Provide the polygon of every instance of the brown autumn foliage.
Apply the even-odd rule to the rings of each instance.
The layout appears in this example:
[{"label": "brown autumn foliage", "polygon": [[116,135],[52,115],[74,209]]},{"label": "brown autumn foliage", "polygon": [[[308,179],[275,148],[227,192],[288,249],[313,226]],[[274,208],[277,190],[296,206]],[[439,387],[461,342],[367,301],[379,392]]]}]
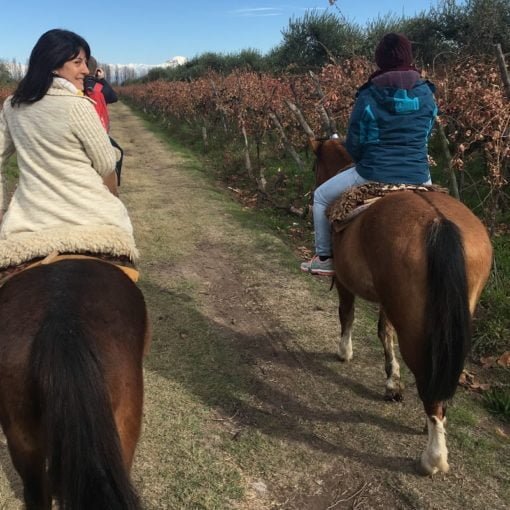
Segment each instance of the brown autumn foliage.
[{"label": "brown autumn foliage", "polygon": [[4,86],[0,85],[0,106],[2,105],[4,101],[13,91],[13,87],[8,86]]},{"label": "brown autumn foliage", "polygon": [[[244,71],[237,71],[226,76],[214,73],[190,82],[159,81],[122,87],[120,93],[144,109],[170,121],[174,119],[211,130],[220,129],[228,132],[231,137],[240,137],[240,127],[244,127],[250,141],[257,144],[270,142],[265,136],[275,128],[269,116],[270,112],[276,115],[290,143],[297,148],[305,146],[306,138],[297,120],[286,104],[288,100],[299,107],[316,135],[325,136],[318,106],[324,106],[335,121],[340,131],[345,131],[357,88],[362,84],[373,70],[372,63],[363,59],[352,59],[341,65],[326,65],[317,77],[320,85],[320,94],[315,83],[309,75],[280,76]],[[510,101],[506,100],[496,64],[464,59],[449,66],[448,70],[429,78],[436,84],[436,95],[441,114],[440,119],[450,143],[453,164],[457,171],[462,172],[467,162],[475,153],[482,153],[486,166],[485,183],[489,188],[489,195],[496,195],[508,186],[508,170],[510,158]],[[489,200],[485,207],[494,207],[495,202]],[[279,136],[273,136],[270,140],[279,140]]]}]

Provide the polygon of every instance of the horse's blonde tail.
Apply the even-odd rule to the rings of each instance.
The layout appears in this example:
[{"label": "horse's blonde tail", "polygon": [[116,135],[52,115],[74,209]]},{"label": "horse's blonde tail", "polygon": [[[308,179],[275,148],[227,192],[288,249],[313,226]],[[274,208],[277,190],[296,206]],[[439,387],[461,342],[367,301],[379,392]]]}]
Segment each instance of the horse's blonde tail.
[{"label": "horse's blonde tail", "polygon": [[427,287],[426,332],[427,352],[425,386],[420,389],[420,394],[424,402],[438,402],[452,398],[457,388],[459,377],[463,369],[465,359],[471,344],[471,317],[469,309],[468,290],[463,243],[459,228],[452,222],[444,217],[433,221],[428,227],[426,240],[427,262]]}]

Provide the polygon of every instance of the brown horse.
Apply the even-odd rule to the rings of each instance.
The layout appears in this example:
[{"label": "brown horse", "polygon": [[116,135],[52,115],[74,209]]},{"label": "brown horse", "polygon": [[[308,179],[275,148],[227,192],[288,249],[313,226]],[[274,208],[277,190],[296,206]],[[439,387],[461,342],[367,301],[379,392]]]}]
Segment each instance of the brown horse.
[{"label": "brown horse", "polygon": [[[428,444],[421,457],[422,472],[429,474],[449,470],[445,437],[445,402],[453,397],[470,345],[472,315],[488,278],[492,262],[492,248],[486,229],[478,218],[460,202],[444,193],[399,191],[378,200],[340,232],[333,232],[333,249],[337,288],[340,300],[339,313],[341,327],[339,349],[340,360],[349,361],[352,357],[351,331],[353,322],[355,295],[380,304],[378,335],[385,349],[386,398],[397,400],[402,398],[399,368],[393,349],[393,337],[396,332],[402,358],[414,375],[427,418]],[[349,155],[338,139],[322,142],[310,142],[317,157],[315,169],[318,186],[341,170],[353,165]]]},{"label": "brown horse", "polygon": [[125,273],[112,264],[95,259],[63,260],[23,271],[9,279],[0,289],[0,419],[13,463],[23,481],[25,505],[28,510],[51,510],[53,498],[61,510],[135,510],[142,507],[128,476],[141,426],[143,391],[142,359],[149,342],[149,329],[145,303],[141,292]]}]

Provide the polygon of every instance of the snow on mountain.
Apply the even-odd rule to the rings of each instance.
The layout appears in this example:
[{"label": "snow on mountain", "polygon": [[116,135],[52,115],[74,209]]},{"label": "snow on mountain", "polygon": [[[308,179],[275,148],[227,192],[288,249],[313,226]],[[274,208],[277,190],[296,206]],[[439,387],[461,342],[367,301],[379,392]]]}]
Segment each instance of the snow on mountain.
[{"label": "snow on mountain", "polygon": [[[146,75],[152,69],[162,67],[164,68],[169,67],[173,68],[186,63],[187,58],[182,56],[176,56],[160,64],[153,65],[143,64],[107,64],[101,63],[100,66],[104,67],[106,74],[106,79],[114,83],[120,83],[124,80],[138,78]],[[0,61],[6,66],[10,73],[12,78],[18,80],[22,78],[26,71],[27,66],[15,61]]]},{"label": "snow on mountain", "polygon": [[100,64],[105,67],[106,75],[110,75],[110,81],[115,82],[121,82],[127,79],[139,78],[147,74],[151,69],[158,68],[176,67],[183,64],[187,61],[186,57],[180,56],[176,56],[160,64],[151,65],[149,64],[136,64],[132,63],[128,64]]}]

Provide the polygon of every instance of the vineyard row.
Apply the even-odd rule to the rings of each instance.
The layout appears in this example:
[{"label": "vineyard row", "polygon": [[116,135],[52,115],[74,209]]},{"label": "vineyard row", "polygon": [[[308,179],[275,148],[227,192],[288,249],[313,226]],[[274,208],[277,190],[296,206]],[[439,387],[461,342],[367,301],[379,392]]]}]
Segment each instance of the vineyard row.
[{"label": "vineyard row", "polygon": [[[219,129],[244,139],[244,145],[259,144],[270,130],[276,130],[280,139],[289,149],[302,147],[306,139],[301,126],[291,109],[294,104],[303,115],[317,136],[325,136],[333,127],[344,133],[354,100],[356,90],[373,70],[369,62],[361,60],[353,60],[340,65],[327,65],[318,75],[282,76],[239,71],[226,76],[211,73],[203,78],[187,82],[158,81],[121,87],[120,93],[138,106],[165,119],[182,121],[197,127],[197,134]],[[510,156],[510,102],[505,96],[497,66],[466,60],[453,65],[446,71],[426,76],[436,85],[436,96],[441,114],[439,118],[440,132],[446,136],[449,163],[452,168],[461,171],[475,150],[483,154],[486,167],[486,180],[492,190],[499,190],[506,186],[506,169]]]}]

